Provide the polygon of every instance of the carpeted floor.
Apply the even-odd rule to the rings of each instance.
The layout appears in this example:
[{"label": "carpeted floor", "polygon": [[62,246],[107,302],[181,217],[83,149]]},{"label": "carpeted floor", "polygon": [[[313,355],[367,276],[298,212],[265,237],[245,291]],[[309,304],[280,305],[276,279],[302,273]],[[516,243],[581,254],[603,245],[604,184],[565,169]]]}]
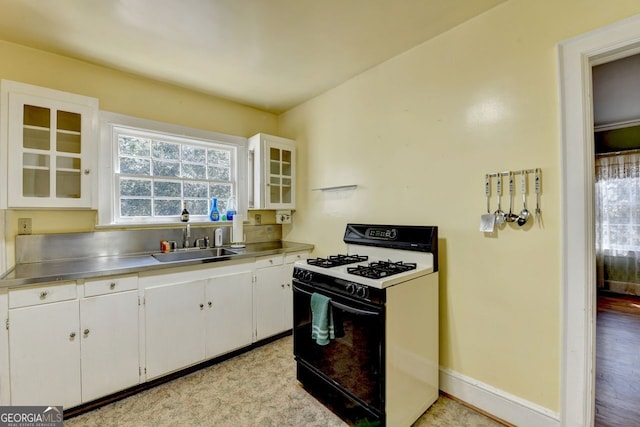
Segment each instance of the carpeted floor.
[{"label": "carpeted floor", "polygon": [[[252,426],[277,427],[326,427],[347,425],[312,397],[297,384],[295,377],[295,365],[292,354],[292,337],[286,337],[226,361],[93,411],[64,421],[65,427],[92,426],[100,427],[109,426],[193,426],[248,427]],[[469,427],[502,426],[496,422],[442,395],[438,401],[413,425],[417,427],[434,426]]]}]

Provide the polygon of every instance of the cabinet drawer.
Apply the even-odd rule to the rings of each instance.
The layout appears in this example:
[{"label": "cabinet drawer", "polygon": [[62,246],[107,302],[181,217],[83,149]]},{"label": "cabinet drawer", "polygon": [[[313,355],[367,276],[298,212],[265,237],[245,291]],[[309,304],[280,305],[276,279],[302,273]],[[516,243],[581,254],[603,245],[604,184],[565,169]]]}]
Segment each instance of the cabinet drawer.
[{"label": "cabinet drawer", "polygon": [[126,276],[116,276],[98,279],[85,280],[85,297],[89,297],[94,296],[125,291],[134,290],[138,288],[138,279],[137,275],[130,275]]},{"label": "cabinet drawer", "polygon": [[264,268],[272,266],[282,265],[284,256],[280,255],[274,255],[272,256],[268,256],[260,257],[256,258],[255,266],[257,269]]},{"label": "cabinet drawer", "polygon": [[309,252],[305,251],[303,252],[298,252],[294,253],[286,254],[285,259],[285,263],[288,264],[296,262],[294,261],[304,260],[308,259],[309,255]]},{"label": "cabinet drawer", "polygon": [[68,282],[50,283],[46,285],[25,288],[9,289],[8,293],[9,299],[9,308],[15,308],[36,305],[74,299],[77,297],[76,282]]}]

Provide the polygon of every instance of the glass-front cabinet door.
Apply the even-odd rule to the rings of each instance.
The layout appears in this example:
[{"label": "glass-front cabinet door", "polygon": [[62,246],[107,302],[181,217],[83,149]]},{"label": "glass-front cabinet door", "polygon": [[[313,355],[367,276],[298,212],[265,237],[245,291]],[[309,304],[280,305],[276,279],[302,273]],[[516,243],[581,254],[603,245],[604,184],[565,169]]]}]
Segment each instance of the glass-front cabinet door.
[{"label": "glass-front cabinet door", "polygon": [[62,101],[21,93],[9,92],[8,144],[8,207],[37,207],[92,208],[91,187],[91,175],[93,170],[95,147],[95,130],[97,106]]},{"label": "glass-front cabinet door", "polygon": [[292,202],[292,165],[293,151],[290,147],[277,144],[270,144],[269,151],[269,174],[267,206],[282,205],[290,205]]},{"label": "glass-front cabinet door", "polygon": [[296,183],[295,170],[296,144],[294,140],[266,134],[257,134],[249,139],[249,170],[250,176],[249,209],[295,209],[295,187]]}]

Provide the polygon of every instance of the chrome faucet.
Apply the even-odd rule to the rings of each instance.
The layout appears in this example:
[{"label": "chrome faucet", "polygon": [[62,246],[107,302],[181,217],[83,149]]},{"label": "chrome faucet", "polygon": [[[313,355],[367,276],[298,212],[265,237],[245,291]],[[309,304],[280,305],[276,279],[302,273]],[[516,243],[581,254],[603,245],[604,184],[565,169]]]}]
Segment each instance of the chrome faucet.
[{"label": "chrome faucet", "polygon": [[208,236],[204,236],[195,240],[194,244],[194,248],[195,247],[202,249],[205,249],[209,247],[209,240]]},{"label": "chrome faucet", "polygon": [[190,224],[187,224],[183,232],[183,248],[189,248],[190,228]]}]

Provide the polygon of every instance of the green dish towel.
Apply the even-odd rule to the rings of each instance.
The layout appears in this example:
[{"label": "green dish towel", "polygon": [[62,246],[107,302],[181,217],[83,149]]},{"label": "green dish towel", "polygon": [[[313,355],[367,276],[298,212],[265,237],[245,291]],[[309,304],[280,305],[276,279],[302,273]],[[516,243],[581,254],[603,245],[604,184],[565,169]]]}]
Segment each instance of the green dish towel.
[{"label": "green dish towel", "polygon": [[312,323],[312,339],[315,339],[318,345],[329,345],[330,339],[335,339],[333,316],[332,312],[331,299],[328,297],[314,292],[311,297]]}]

